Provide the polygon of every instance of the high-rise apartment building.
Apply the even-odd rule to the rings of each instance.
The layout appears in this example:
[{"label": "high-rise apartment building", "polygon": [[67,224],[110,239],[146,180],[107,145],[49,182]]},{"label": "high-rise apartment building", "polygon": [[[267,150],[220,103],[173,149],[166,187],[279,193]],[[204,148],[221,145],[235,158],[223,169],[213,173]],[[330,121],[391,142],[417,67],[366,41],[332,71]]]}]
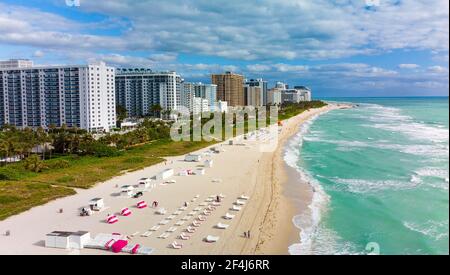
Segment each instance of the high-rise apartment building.
[{"label": "high-rise apartment building", "polygon": [[177,110],[181,105],[182,78],[175,72],[154,72],[149,69],[117,69],[115,80],[116,92],[116,98],[117,104],[126,108],[130,117],[134,117],[152,114],[152,106],[159,105],[165,110]]},{"label": "high-rise apartment building", "polygon": [[252,106],[257,107],[264,106],[262,96],[263,96],[262,92],[262,88],[257,86],[251,86],[246,85],[244,88],[245,102],[245,106]]},{"label": "high-rise apartment building", "polygon": [[217,103],[217,85],[213,84],[195,83],[194,86],[195,93],[195,97],[202,98],[208,100],[209,109],[212,113],[213,112],[215,111],[215,107]]},{"label": "high-rise apartment building", "polygon": [[244,90],[243,87],[244,78],[242,75],[236,74],[229,72],[224,73],[226,74],[212,74],[212,83],[217,85],[217,99],[223,101],[227,101],[229,106],[244,106],[245,104]]},{"label": "high-rise apartment building", "polygon": [[260,93],[261,105],[265,105],[264,106],[268,104],[268,82],[260,78],[261,79],[251,79],[248,81],[246,81],[246,85],[250,87],[256,87],[260,88]]},{"label": "high-rise apartment building", "polygon": [[107,132],[116,126],[115,93],[114,81],[115,69],[107,66],[103,63],[99,63],[87,65],[63,66],[34,66],[29,62],[9,62],[2,62],[3,68],[0,68],[0,126],[8,124],[21,128],[33,128],[42,127],[46,129],[52,126],[59,127],[63,125],[85,129],[92,132]]}]

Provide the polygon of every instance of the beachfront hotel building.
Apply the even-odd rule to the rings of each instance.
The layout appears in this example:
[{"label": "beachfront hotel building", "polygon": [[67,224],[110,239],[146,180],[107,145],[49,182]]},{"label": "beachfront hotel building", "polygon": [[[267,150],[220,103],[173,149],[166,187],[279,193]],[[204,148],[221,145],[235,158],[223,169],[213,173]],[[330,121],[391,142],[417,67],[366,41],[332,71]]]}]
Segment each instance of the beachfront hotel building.
[{"label": "beachfront hotel building", "polygon": [[249,106],[258,107],[264,106],[263,100],[262,96],[263,96],[262,92],[262,88],[257,86],[250,86],[246,85],[245,87],[244,85],[245,106]]},{"label": "beachfront hotel building", "polygon": [[257,79],[251,79],[246,81],[245,85],[251,87],[256,87],[260,88],[260,94],[259,96],[261,100],[261,105],[257,105],[260,106],[266,106],[268,103],[268,82],[264,80],[261,78]]},{"label": "beachfront hotel building", "polygon": [[116,127],[115,92],[114,81],[115,69],[101,62],[87,65],[35,66],[28,60],[11,60],[0,63],[0,126],[7,124],[22,128],[36,128],[40,127],[47,129],[51,126],[59,127],[63,126],[80,128],[93,132],[107,132]]},{"label": "beachfront hotel building", "polygon": [[227,102],[229,106],[244,106],[245,104],[244,87],[243,89],[244,77],[241,75],[230,72],[226,72],[225,74],[212,74],[211,79],[213,84],[217,85],[217,99],[223,101]]},{"label": "beachfront hotel building", "polygon": [[193,106],[194,102],[195,94],[194,84],[189,82],[184,82],[182,83],[181,92],[181,105],[187,108],[191,114],[193,111]]},{"label": "beachfront hotel building", "polygon": [[205,99],[208,101],[209,111],[214,112],[216,108],[217,100],[217,85],[213,84],[205,84],[200,82],[198,83],[194,83],[194,85],[195,97]]},{"label": "beachfront hotel building", "polygon": [[291,103],[297,103],[305,101],[311,101],[312,99],[311,90],[308,88],[304,86],[297,86],[293,88],[295,89],[288,89],[281,91],[282,101],[284,103],[290,102]]},{"label": "beachfront hotel building", "polygon": [[152,114],[152,106],[159,105],[165,110],[177,110],[181,105],[181,100],[182,78],[175,72],[154,72],[149,69],[135,68],[137,69],[117,69],[115,78],[116,98],[117,105],[120,105],[126,108],[130,117],[138,117]]}]

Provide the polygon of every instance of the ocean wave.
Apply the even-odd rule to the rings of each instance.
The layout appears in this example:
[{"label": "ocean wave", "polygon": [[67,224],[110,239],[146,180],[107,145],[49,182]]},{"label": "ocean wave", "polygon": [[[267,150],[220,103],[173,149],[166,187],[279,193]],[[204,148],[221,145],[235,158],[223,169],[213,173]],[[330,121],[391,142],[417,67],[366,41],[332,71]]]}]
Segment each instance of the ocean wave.
[{"label": "ocean wave", "polygon": [[436,221],[430,220],[428,221],[420,224],[412,222],[403,222],[403,225],[410,230],[421,234],[431,238],[437,241],[450,238],[449,237],[449,222],[448,220],[444,221]]},{"label": "ocean wave", "polygon": [[388,190],[404,190],[417,188],[423,182],[415,180],[406,181],[394,180],[376,180],[354,179],[345,179],[339,178],[332,180],[337,184],[333,187],[338,190],[362,194],[373,193],[380,192]]},{"label": "ocean wave", "polygon": [[306,212],[293,218],[293,222],[296,227],[300,229],[300,242],[292,245],[289,248],[289,254],[312,254],[312,248],[316,234],[317,229],[320,223],[322,214],[329,202],[329,198],[319,183],[304,170],[298,166],[298,164],[300,157],[300,149],[303,143],[303,139],[306,133],[308,133],[312,124],[316,120],[318,116],[315,116],[301,126],[300,130],[296,136],[290,141],[285,151],[284,158],[285,162],[299,173],[300,177],[303,181],[308,182],[313,190],[313,195],[312,200]]},{"label": "ocean wave", "polygon": [[[305,239],[302,239],[302,242],[293,244],[289,247],[289,254],[292,255],[354,255],[367,254],[363,251],[359,251],[353,243],[343,240],[336,232],[329,228],[322,226],[317,226],[314,231],[305,233]],[[294,218],[294,223],[301,221],[303,218],[300,216]]]},{"label": "ocean wave", "polygon": [[422,121],[415,121],[412,117],[402,114],[400,109],[373,104],[365,104],[366,109],[372,110],[375,112],[367,119],[373,123],[364,125],[363,126],[390,131],[391,132],[400,132],[414,140],[423,140],[435,142],[449,142],[449,129],[444,128],[439,125],[431,126]]}]

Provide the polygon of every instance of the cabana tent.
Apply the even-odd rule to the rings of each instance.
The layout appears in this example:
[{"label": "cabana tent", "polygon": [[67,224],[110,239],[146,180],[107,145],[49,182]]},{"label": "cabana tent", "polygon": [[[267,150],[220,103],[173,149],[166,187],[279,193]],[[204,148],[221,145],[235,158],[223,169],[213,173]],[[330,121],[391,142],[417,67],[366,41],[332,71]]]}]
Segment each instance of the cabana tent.
[{"label": "cabana tent", "polygon": [[131,197],[133,194],[134,187],[129,185],[124,185],[123,187],[122,185],[121,192],[121,196],[127,197]]},{"label": "cabana tent", "polygon": [[101,211],[104,207],[104,200],[101,198],[93,198],[89,203],[90,209],[94,211]]}]

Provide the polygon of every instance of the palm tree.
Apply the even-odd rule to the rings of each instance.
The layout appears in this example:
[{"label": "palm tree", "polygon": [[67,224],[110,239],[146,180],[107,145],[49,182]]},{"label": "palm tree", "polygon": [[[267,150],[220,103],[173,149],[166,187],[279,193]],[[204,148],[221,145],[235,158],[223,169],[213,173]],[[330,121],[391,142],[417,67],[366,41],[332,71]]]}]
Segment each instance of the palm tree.
[{"label": "palm tree", "polygon": [[24,164],[25,169],[38,173],[47,168],[47,167],[43,161],[39,158],[39,156],[34,154],[29,157],[25,159]]},{"label": "palm tree", "polygon": [[163,109],[160,104],[154,104],[156,105],[152,105],[150,109],[155,117],[157,113],[158,115],[158,117],[161,118],[161,113]]}]

